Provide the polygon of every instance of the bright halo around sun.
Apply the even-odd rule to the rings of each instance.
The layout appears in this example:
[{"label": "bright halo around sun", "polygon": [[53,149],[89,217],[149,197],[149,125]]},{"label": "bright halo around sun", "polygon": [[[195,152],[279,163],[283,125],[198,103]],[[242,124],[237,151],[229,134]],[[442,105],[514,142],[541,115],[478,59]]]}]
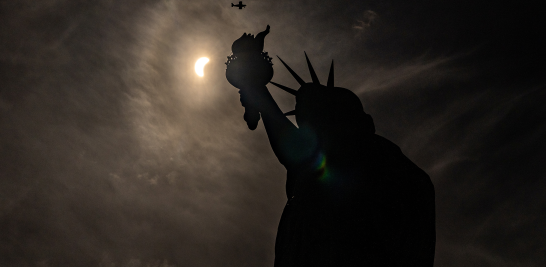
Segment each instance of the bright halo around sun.
[{"label": "bright halo around sun", "polygon": [[195,64],[195,72],[196,72],[198,76],[203,77],[204,75],[204,67],[209,61],[210,60],[206,57],[201,57],[203,58],[199,58]]}]

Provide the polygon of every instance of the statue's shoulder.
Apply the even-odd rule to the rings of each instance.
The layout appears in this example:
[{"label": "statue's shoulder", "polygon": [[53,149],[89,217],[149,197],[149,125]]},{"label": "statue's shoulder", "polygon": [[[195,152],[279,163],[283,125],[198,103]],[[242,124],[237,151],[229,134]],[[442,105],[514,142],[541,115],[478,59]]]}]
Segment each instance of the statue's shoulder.
[{"label": "statue's shoulder", "polygon": [[405,155],[402,151],[399,146],[394,143],[386,138],[379,135],[374,134],[373,139],[375,147],[383,156],[386,160],[387,158],[390,163],[392,171],[399,173],[399,175],[405,177],[406,181],[411,183],[415,183],[425,185],[429,187],[433,186],[431,180],[428,174],[424,170],[419,167]]},{"label": "statue's shoulder", "polygon": [[383,149],[387,152],[395,153],[399,153],[402,154],[402,152],[400,148],[396,144],[384,137],[376,134],[373,134],[371,138],[372,141],[377,148]]}]

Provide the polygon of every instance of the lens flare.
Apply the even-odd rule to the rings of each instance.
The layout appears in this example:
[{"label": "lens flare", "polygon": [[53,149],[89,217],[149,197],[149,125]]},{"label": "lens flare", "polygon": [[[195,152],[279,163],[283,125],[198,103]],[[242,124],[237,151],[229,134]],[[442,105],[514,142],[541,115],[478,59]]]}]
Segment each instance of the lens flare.
[{"label": "lens flare", "polygon": [[206,57],[201,57],[203,58],[199,58],[195,64],[195,71],[198,76],[203,77],[204,75],[204,67],[209,61],[210,60]]},{"label": "lens flare", "polygon": [[331,174],[329,169],[327,167],[326,161],[326,157],[321,151],[317,156],[315,162],[315,169],[320,172],[320,175],[319,180],[323,182],[329,182]]}]

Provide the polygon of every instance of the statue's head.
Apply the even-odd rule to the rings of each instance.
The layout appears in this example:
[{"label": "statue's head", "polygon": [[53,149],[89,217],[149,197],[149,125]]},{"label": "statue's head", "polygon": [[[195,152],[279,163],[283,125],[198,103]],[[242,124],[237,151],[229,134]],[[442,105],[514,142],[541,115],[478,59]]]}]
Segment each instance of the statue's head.
[{"label": "statue's head", "polygon": [[334,87],[334,76],[333,61],[330,70],[327,85],[325,86],[320,83],[306,54],[307,63],[311,74],[312,79],[312,83],[306,83],[283,61],[279,58],[285,66],[298,82],[301,87],[297,90],[272,82],[270,82],[276,86],[296,96],[296,109],[284,115],[295,115],[297,123],[301,127],[309,127],[319,132],[330,133],[345,133],[352,132],[360,134],[374,134],[375,128],[371,116],[365,113],[360,100],[353,92],[347,89],[338,87]]}]

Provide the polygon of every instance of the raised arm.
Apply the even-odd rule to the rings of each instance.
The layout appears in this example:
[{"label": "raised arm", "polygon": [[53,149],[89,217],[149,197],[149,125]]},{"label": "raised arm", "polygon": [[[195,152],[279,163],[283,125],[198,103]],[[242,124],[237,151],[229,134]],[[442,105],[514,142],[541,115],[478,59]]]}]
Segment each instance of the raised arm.
[{"label": "raised arm", "polygon": [[302,159],[299,155],[302,155],[304,151],[308,150],[311,144],[307,138],[304,138],[297,127],[284,115],[269,92],[266,86],[258,88],[253,88],[253,90],[245,90],[241,95],[241,101],[244,107],[251,106],[257,109],[261,114],[264,125],[272,148],[279,161],[288,168],[295,165],[299,164]]},{"label": "raised arm", "polygon": [[271,59],[266,52],[262,52],[264,44],[264,38],[269,33],[270,27],[268,25],[265,31],[261,32],[255,36],[245,33],[233,43],[232,48],[233,55],[228,56],[226,75],[227,80],[234,86],[240,89],[241,102],[246,109],[244,118],[248,125],[249,129],[254,130],[257,125],[261,115],[273,150],[281,163],[288,169],[292,166],[299,164],[305,156],[301,157],[310,147],[308,138],[303,137],[300,130],[285,117],[265,85],[270,82],[273,75],[273,71]]}]

